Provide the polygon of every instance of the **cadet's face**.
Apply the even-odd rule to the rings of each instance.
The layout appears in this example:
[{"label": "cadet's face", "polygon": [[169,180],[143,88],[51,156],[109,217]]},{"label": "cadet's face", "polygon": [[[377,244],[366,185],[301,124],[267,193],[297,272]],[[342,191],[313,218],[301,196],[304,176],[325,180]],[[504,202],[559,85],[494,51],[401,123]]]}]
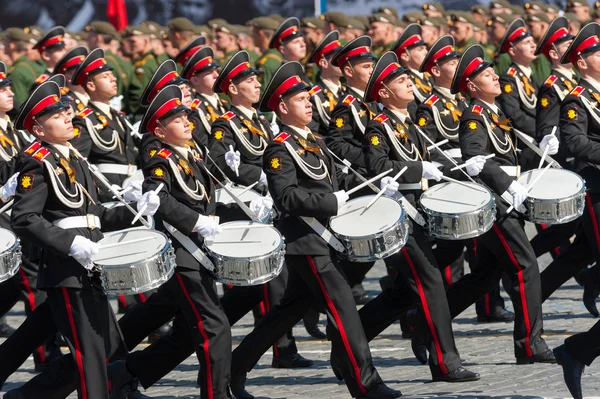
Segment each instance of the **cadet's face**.
[{"label": "cadet's face", "polygon": [[163,40],[163,46],[165,50],[165,51],[169,56],[169,57],[173,58],[178,54],[179,50],[175,47],[174,47],[172,42],[169,40]]},{"label": "cadet's face", "polygon": [[458,58],[454,58],[442,63],[439,67],[443,79],[451,81],[452,80],[458,65]]},{"label": "cadet's face", "polygon": [[285,44],[281,46],[282,53],[287,61],[299,61],[306,57],[306,44],[303,37],[298,37]]},{"label": "cadet's face", "polygon": [[211,69],[197,74],[193,78],[193,82],[196,83],[204,88],[208,89],[213,87],[216,80],[219,75],[218,71],[215,67]]},{"label": "cadet's face", "polygon": [[355,61],[350,61],[352,62],[352,66],[354,73],[354,77],[357,78],[358,82],[366,86],[371,75],[373,71],[373,61],[370,59],[360,59]]},{"label": "cadet's face", "polygon": [[545,32],[547,27],[544,23],[537,21],[529,21],[528,24],[529,31],[530,31],[534,39],[539,40],[540,40]]},{"label": "cadet's face", "polygon": [[98,44],[98,34],[94,32],[89,32],[87,43],[90,50],[97,48]]},{"label": "cadet's face", "polygon": [[492,68],[488,67],[474,78],[473,83],[480,89],[476,92],[482,91],[485,95],[496,97],[500,95],[501,91],[498,77]]},{"label": "cadet's face", "polygon": [[128,38],[129,45],[130,47],[130,51],[135,54],[139,54],[144,52],[147,44],[148,40],[145,36],[141,35],[135,35]]},{"label": "cadet's face", "polygon": [[160,121],[159,127],[155,130],[155,135],[165,142],[175,145],[184,147],[188,141],[192,139],[192,133],[190,124],[188,119],[187,112],[180,112],[164,120]]},{"label": "cadet's face", "polygon": [[60,144],[65,143],[74,138],[73,130],[73,126],[69,109],[64,109],[49,115],[45,115],[38,119],[33,128],[34,133],[40,138],[50,143],[56,143]]},{"label": "cadet's face", "polygon": [[439,28],[433,26],[425,25],[423,26],[422,27],[422,37],[425,43],[429,46],[431,46],[439,37]]},{"label": "cadet's face", "polygon": [[596,51],[585,57],[584,56],[585,63],[586,61],[587,68],[586,72],[591,73],[594,77],[598,77],[600,74],[600,51]]},{"label": "cadet's face", "polygon": [[238,95],[243,99],[254,104],[258,102],[260,98],[260,89],[261,85],[256,75],[252,75],[234,85],[237,89]]},{"label": "cadet's face", "polygon": [[219,31],[217,32],[216,33],[216,42],[215,42],[217,49],[221,50],[222,51],[227,49],[231,47],[235,39],[228,33]]},{"label": "cadet's face", "polygon": [[110,98],[114,97],[117,93],[117,81],[115,76],[112,71],[106,71],[93,76],[92,81],[96,92],[100,95],[104,97]]},{"label": "cadet's face", "polygon": [[312,120],[312,105],[310,101],[310,94],[306,91],[301,91],[303,92],[296,93],[284,99],[283,104],[280,104],[280,107],[285,107],[287,110],[287,115],[297,124],[304,126],[308,125]]},{"label": "cadet's face", "polygon": [[409,53],[411,58],[416,65],[421,65],[424,59],[427,54],[427,48],[425,45],[421,45],[416,47],[410,48]]},{"label": "cadet's face", "polygon": [[536,45],[534,40],[531,36],[524,39],[517,43],[514,47],[516,49],[516,53],[520,54],[524,58],[531,61],[535,60],[538,57],[533,53],[535,53]]},{"label": "cadet's face", "polygon": [[490,27],[489,32],[490,36],[493,40],[493,41],[497,43],[501,41],[507,29],[507,28],[503,23],[499,22],[494,22]]},{"label": "cadet's face", "polygon": [[44,51],[43,57],[45,62],[51,67],[53,68],[63,57],[67,52],[68,51],[65,45],[62,47],[56,48],[52,48],[48,50]]},{"label": "cadet's face", "polygon": [[183,83],[179,85],[179,87],[183,92],[182,104],[187,107],[190,108],[193,100],[190,86],[185,83]]},{"label": "cadet's face", "polygon": [[8,112],[12,110],[14,106],[14,94],[10,85],[6,85],[0,88],[0,111],[4,113]]},{"label": "cadet's face", "polygon": [[310,27],[306,27],[304,28],[303,29],[304,39],[306,43],[310,43],[316,45],[320,41],[319,39],[319,35],[316,29]]},{"label": "cadet's face", "polygon": [[392,98],[396,98],[405,103],[410,102],[414,100],[413,91],[413,86],[412,82],[406,73],[404,73],[393,79],[392,81],[387,83],[386,86],[395,94],[390,97]]},{"label": "cadet's face", "polygon": [[370,24],[370,28],[368,32],[372,39],[374,44],[378,45],[382,45],[386,44],[387,36],[389,25],[384,22],[377,21]]},{"label": "cadet's face", "polygon": [[470,30],[470,28],[468,24],[464,22],[460,21],[456,21],[450,28],[450,33],[454,38],[456,42],[461,43],[468,39],[468,33]]},{"label": "cadet's face", "polygon": [[555,51],[558,50],[558,57],[561,58],[562,58],[562,56],[567,50],[570,45],[573,41],[572,39],[563,42],[557,45],[552,47]]}]

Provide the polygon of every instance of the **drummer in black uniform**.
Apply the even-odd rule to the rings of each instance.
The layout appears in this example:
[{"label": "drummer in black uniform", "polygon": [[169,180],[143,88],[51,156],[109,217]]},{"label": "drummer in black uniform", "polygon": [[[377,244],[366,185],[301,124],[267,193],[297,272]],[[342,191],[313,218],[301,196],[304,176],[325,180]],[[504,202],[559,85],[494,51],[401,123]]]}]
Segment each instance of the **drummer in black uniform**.
[{"label": "drummer in black uniform", "polygon": [[312,109],[308,87],[301,80],[302,66],[296,62],[289,62],[279,68],[265,91],[260,104],[260,111],[275,111],[281,122],[281,132],[269,145],[264,155],[264,167],[268,177],[269,189],[276,206],[282,213],[277,227],[286,238],[286,261],[290,275],[284,298],[274,307],[242,342],[233,353],[231,386],[233,395],[238,398],[253,398],[245,390],[245,377],[266,350],[283,334],[299,321],[312,304],[327,313],[329,319],[328,328],[332,343],[332,354],[342,361],[341,371],[351,395],[358,398],[393,398],[401,396],[401,392],[390,389],[384,384],[373,366],[370,353],[352,297],[350,288],[336,266],[335,253],[328,245],[301,217],[326,224],[329,217],[335,215],[349,197],[343,189],[354,179],[338,172],[321,139],[313,135],[306,127],[312,121]]}]

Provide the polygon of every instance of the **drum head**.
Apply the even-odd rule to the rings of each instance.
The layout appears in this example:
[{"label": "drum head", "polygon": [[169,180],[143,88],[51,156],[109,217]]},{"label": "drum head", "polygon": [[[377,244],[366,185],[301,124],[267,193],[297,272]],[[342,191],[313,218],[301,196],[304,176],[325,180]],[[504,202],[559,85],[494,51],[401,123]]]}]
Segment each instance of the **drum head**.
[{"label": "drum head", "polygon": [[[259,193],[251,189],[242,194],[240,198],[239,194],[246,190],[246,187],[242,186],[228,186],[228,189],[241,199],[242,202],[246,203],[252,201],[253,199],[261,197]],[[231,197],[224,189],[221,188],[216,190],[215,194],[216,202],[224,204],[230,204],[235,202]]]},{"label": "drum head", "polygon": [[[260,256],[267,255],[278,249],[282,243],[282,236],[272,225],[262,225],[248,221],[236,221],[222,224],[225,229],[212,240],[205,241],[205,246],[214,253],[231,258],[255,258]],[[262,227],[246,228],[250,225],[258,225]],[[229,229],[234,226],[241,228]]]},{"label": "drum head", "polygon": [[448,182],[446,183],[437,184],[422,194],[420,201],[423,207],[438,213],[453,214],[463,214],[473,212],[484,207],[491,201],[492,197],[491,193],[484,187],[480,185],[472,183],[464,183],[474,188],[472,189],[456,183]]},{"label": "drum head", "polygon": [[382,196],[365,212],[364,209],[375,196],[371,195],[361,197],[348,201],[338,212],[338,216],[333,216],[330,220],[330,226],[333,231],[339,234],[349,237],[362,237],[380,233],[397,224],[399,220],[403,217],[403,210],[399,202],[391,198]]},{"label": "drum head", "polygon": [[13,232],[9,230],[4,228],[0,228],[0,252],[3,252],[10,249],[14,246],[17,241],[17,237]]},{"label": "drum head", "polygon": [[[160,232],[151,230],[129,230],[118,231],[106,234],[104,239],[100,241],[101,246],[98,254],[91,259],[95,264],[103,266],[117,266],[137,263],[153,257],[163,251],[167,245],[168,241],[167,236]],[[124,244],[113,246],[110,244],[117,244],[119,242]],[[111,245],[109,248],[105,246]]]},{"label": "drum head", "polygon": [[[571,197],[580,192],[584,187],[584,181],[580,176],[572,172],[562,169],[551,169],[545,171],[544,175],[540,179],[529,192],[529,196],[536,199],[547,200],[567,198]],[[517,181],[527,188],[532,183],[543,170],[542,169],[528,171],[523,173]]]}]

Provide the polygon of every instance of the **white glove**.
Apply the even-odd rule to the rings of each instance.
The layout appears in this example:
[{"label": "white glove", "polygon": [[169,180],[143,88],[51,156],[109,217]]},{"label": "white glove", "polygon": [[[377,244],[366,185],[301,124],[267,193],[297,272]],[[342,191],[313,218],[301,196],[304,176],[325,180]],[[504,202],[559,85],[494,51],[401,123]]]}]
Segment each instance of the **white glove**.
[{"label": "white glove", "polygon": [[512,195],[513,201],[513,205],[518,211],[521,206],[528,196],[528,193],[525,187],[516,181],[513,181],[509,187],[507,191]]},{"label": "white glove", "polygon": [[338,207],[338,209],[342,207],[348,200],[349,199],[349,195],[343,190],[332,193],[336,196]]},{"label": "white glove", "polygon": [[119,96],[112,97],[109,101],[111,108],[119,112],[122,110],[122,103],[123,95],[119,95]]},{"label": "white glove", "polygon": [[10,177],[5,184],[0,190],[0,195],[1,199],[5,202],[15,195],[16,189],[18,182],[18,177],[19,173],[17,172]]},{"label": "white glove", "polygon": [[395,181],[392,177],[386,176],[381,179],[380,184],[380,188],[381,190],[385,190],[384,195],[390,197],[394,195],[398,190],[399,186],[399,183]]},{"label": "white glove", "polygon": [[466,171],[469,176],[477,176],[483,169],[486,162],[486,160],[484,156],[479,155],[475,157],[474,157],[469,160],[469,162],[474,162],[471,164],[466,166]]},{"label": "white glove", "polygon": [[231,169],[231,170],[235,172],[239,168],[240,164],[240,154],[238,150],[234,151],[230,149],[229,151],[225,153],[225,157],[226,163]]},{"label": "white glove", "polygon": [[270,123],[270,128],[273,134],[273,137],[275,137],[278,133],[279,135],[280,129],[276,119],[275,113],[273,113],[273,117],[271,122]]},{"label": "white glove", "polygon": [[559,141],[555,135],[553,134],[549,134],[544,136],[540,143],[540,147],[544,152],[546,149],[547,146],[548,148],[548,155],[554,155],[558,152],[559,146]]},{"label": "white glove", "polygon": [[160,205],[160,199],[157,193],[153,191],[148,191],[142,195],[137,203],[137,208],[139,212],[145,204],[147,205],[142,214],[144,216],[151,216],[155,214],[158,209]]},{"label": "white glove", "polygon": [[194,228],[192,231],[197,232],[203,237],[209,237],[214,236],[223,231],[219,225],[218,221],[213,218],[202,215],[199,215],[198,219]]},{"label": "white glove", "polygon": [[135,202],[139,200],[142,196],[142,188],[143,180],[138,180],[130,183],[126,186],[125,185],[124,189],[130,189],[122,194],[123,198],[126,202]]},{"label": "white glove", "polygon": [[268,187],[267,177],[265,173],[262,170],[261,173],[259,180],[258,186],[261,186]]},{"label": "white glove", "polygon": [[70,253],[75,259],[79,260],[82,264],[87,270],[91,270],[94,266],[94,263],[90,260],[93,256],[98,254],[100,248],[100,244],[94,242],[82,236],[76,235],[71,245],[70,249]]},{"label": "white glove", "polygon": [[254,216],[258,221],[265,222],[268,220],[271,214],[273,203],[272,199],[267,197],[260,197],[253,199],[250,203],[249,208]]},{"label": "white glove", "polygon": [[433,179],[437,181],[440,181],[443,175],[443,173],[432,163],[427,161],[423,161],[422,164],[422,177],[426,179]]}]

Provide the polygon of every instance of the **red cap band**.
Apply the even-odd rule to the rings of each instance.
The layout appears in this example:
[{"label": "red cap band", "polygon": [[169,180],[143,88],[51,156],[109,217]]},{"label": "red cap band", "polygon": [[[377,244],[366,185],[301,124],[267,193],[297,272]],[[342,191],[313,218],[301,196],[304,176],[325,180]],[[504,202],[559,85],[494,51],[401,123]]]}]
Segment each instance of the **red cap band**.
[{"label": "red cap band", "polygon": [[369,53],[371,49],[367,46],[362,46],[351,50],[342,56],[338,59],[338,65],[341,66],[345,65],[348,60],[353,57],[363,53]]},{"label": "red cap band", "polygon": [[459,88],[462,92],[466,92],[466,86],[467,80],[470,76],[480,65],[484,63],[483,59],[479,57],[477,57],[471,61],[465,69],[465,70],[462,76],[461,75],[461,80],[459,84]]},{"label": "red cap band", "polygon": [[325,46],[316,54],[315,55],[312,60],[313,62],[317,62],[327,54],[336,49],[340,47],[341,47],[341,45],[340,41],[333,41]]},{"label": "red cap band", "polygon": [[589,37],[582,41],[576,49],[570,53],[569,58],[572,64],[575,64],[580,54],[588,48],[600,42],[600,40],[597,35],[594,35]]},{"label": "red cap band", "polygon": [[151,116],[147,126],[148,126],[148,132],[154,135],[154,131],[158,124],[158,120],[170,111],[175,108],[182,105],[180,98],[175,98],[168,101],[158,108],[156,112]]},{"label": "red cap band", "polygon": [[57,73],[59,73],[63,74],[70,68],[78,66],[82,63],[85,58],[85,56],[81,55],[82,56],[77,56],[70,59],[65,62]]},{"label": "red cap band", "polygon": [[107,64],[106,60],[104,58],[100,58],[93,61],[85,67],[83,72],[79,75],[78,81],[76,83],[79,85],[83,85],[83,84],[89,75],[89,74],[103,66]]},{"label": "red cap band", "polygon": [[520,27],[514,31],[508,38],[504,44],[503,49],[504,52],[507,52],[510,47],[511,43],[521,36],[527,33],[527,29],[524,27]]},{"label": "red cap band", "polygon": [[274,48],[278,48],[286,38],[297,33],[298,31],[298,27],[296,26],[292,26],[281,32],[277,38],[274,43]]},{"label": "red cap band", "polygon": [[369,94],[370,94],[371,99],[377,101],[379,97],[378,92],[383,86],[385,80],[391,73],[402,67],[397,63],[392,63],[386,67],[377,78]]},{"label": "red cap band", "polygon": [[60,35],[59,36],[55,36],[51,37],[46,40],[38,47],[38,51],[41,53],[42,52],[47,48],[53,45],[64,43],[64,36]]},{"label": "red cap band", "polygon": [[423,40],[421,36],[419,35],[413,35],[408,38],[400,45],[396,51],[396,54],[399,56],[404,53],[407,48]]},{"label": "red cap band", "polygon": [[47,107],[56,103],[60,102],[59,96],[52,95],[44,98],[35,105],[29,112],[24,119],[23,123],[25,127],[30,132],[34,123],[35,117]]},{"label": "red cap band", "polygon": [[433,55],[425,66],[425,71],[430,72],[432,68],[439,59],[454,51],[454,47],[450,45],[444,47],[437,52]]},{"label": "red cap band", "polygon": [[569,32],[566,28],[562,27],[552,34],[547,40],[542,50],[544,54],[548,55],[548,53],[552,47],[552,44],[558,39],[568,34],[569,34]]},{"label": "red cap band", "polygon": [[228,87],[231,82],[237,75],[243,71],[251,68],[251,67],[250,63],[246,62],[244,62],[235,67],[226,77],[221,83],[220,88],[222,92],[226,93]]},{"label": "red cap band", "polygon": [[186,53],[181,55],[177,60],[178,61],[180,65],[184,66],[187,62],[196,52],[197,51],[203,47],[205,46],[201,45],[200,46],[196,46],[189,49]]},{"label": "red cap band", "polygon": [[269,99],[268,104],[269,108],[274,111],[278,104],[282,95],[290,89],[296,85],[302,83],[301,78],[297,75],[293,75],[295,76],[290,77],[283,82],[273,93]]},{"label": "red cap band", "polygon": [[204,58],[200,60],[191,67],[186,77],[189,80],[193,74],[197,71],[210,64],[214,62],[213,58],[209,56]]},{"label": "red cap band", "polygon": [[179,75],[176,71],[173,71],[168,73],[159,80],[154,86],[151,91],[149,96],[148,97],[148,101],[152,101],[153,97],[154,99],[158,93],[165,85],[180,76]]}]

